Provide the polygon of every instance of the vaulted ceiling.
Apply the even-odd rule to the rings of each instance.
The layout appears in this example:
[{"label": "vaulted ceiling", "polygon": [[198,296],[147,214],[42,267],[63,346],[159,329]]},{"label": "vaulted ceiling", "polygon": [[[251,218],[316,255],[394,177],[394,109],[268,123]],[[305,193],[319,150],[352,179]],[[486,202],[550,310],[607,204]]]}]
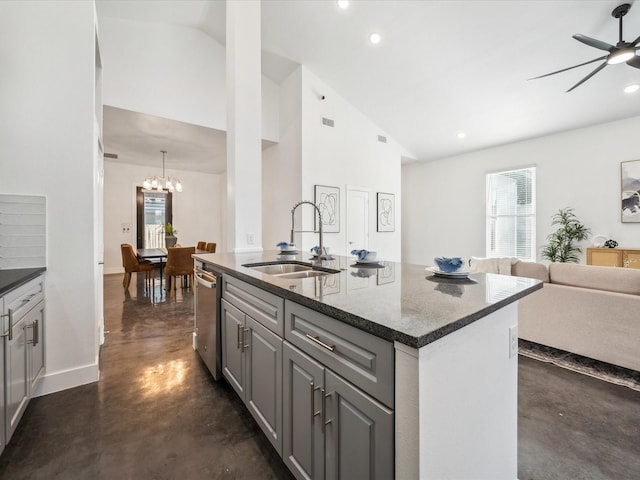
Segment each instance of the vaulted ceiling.
[{"label": "vaulted ceiling", "polygon": [[[640,115],[640,93],[625,94],[623,88],[632,83],[640,83],[640,70],[624,64],[610,65],[569,94],[565,92],[602,62],[598,62],[539,80],[526,79],[595,59],[606,53],[574,40],[571,35],[579,33],[614,44],[618,41],[618,22],[610,13],[622,1],[600,0],[583,1],[507,0],[492,1],[352,0],[347,9],[341,10],[334,0],[270,0],[262,2],[263,73],[278,83],[299,63],[306,66],[404,147],[416,161],[431,161],[493,146],[633,116]],[[198,28],[224,44],[225,24],[225,3],[220,1],[97,0],[99,15],[142,21],[176,24]],[[640,5],[635,5],[624,19],[624,39],[631,42],[640,35]],[[375,30],[383,39],[377,46],[369,43],[369,35]],[[464,131],[465,138],[457,138]]]}]

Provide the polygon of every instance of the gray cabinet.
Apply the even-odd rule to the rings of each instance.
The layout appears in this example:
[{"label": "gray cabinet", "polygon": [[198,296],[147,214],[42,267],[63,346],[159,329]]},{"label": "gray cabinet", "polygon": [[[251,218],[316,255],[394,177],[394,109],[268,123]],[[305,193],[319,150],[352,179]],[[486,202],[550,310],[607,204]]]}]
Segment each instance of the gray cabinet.
[{"label": "gray cabinet", "polygon": [[30,319],[28,321],[26,334],[27,334],[28,363],[30,387],[30,395],[31,397],[44,372],[44,351],[43,334],[45,311],[45,302],[41,301],[29,314]]},{"label": "gray cabinet", "polygon": [[27,329],[29,325],[30,316],[26,315],[16,322],[11,325],[12,334],[11,339],[7,338],[5,359],[6,363],[5,369],[6,375],[6,412],[5,416],[7,437],[7,441],[10,440],[28,404],[30,397],[30,385],[27,342]]},{"label": "gray cabinet", "polygon": [[6,445],[5,432],[5,346],[4,335],[7,333],[5,329],[4,321],[6,313],[4,307],[4,298],[0,296],[0,453],[1,455]]},{"label": "gray cabinet", "polygon": [[395,370],[393,344],[380,338],[311,309],[291,301],[287,300],[285,304],[285,339],[313,357],[373,397],[390,407],[394,407],[394,380]]},{"label": "gray cabinet", "polygon": [[0,444],[9,442],[44,372],[43,334],[45,315],[44,286],[44,276],[40,276],[9,292],[3,298],[2,322],[0,322],[3,367],[4,380],[2,384],[3,391],[4,408],[0,409],[2,431],[0,435]]},{"label": "gray cabinet", "polygon": [[279,454],[282,449],[282,338],[224,299],[221,306],[222,350],[222,372],[236,392],[245,403],[252,415]]},{"label": "gray cabinet", "polygon": [[381,480],[392,479],[394,475],[394,423],[393,412],[329,370],[325,374],[326,395],[325,406],[326,440],[326,479],[372,479]]},{"label": "gray cabinet", "polygon": [[324,387],[324,377],[325,369],[321,364],[288,343],[284,341],[283,366],[283,384],[284,388],[283,401],[283,447],[282,456],[286,465],[298,479],[323,479],[325,468],[325,446],[323,421],[321,408],[325,392]]},{"label": "gray cabinet", "polygon": [[384,480],[393,479],[394,473],[394,351],[391,343],[306,307],[261,290],[226,274],[223,278],[221,309],[222,351],[222,372],[297,479],[359,479]]},{"label": "gray cabinet", "polygon": [[300,350],[285,342],[284,347],[284,387],[283,458],[285,463],[298,479],[392,479],[394,474],[394,417],[392,411]]},{"label": "gray cabinet", "polygon": [[245,319],[245,314],[223,299],[221,303],[222,365],[222,372],[236,392],[244,400],[245,379],[244,375],[245,369],[244,365],[245,361],[243,337],[244,337]]},{"label": "gray cabinet", "polygon": [[283,344],[282,339],[247,315],[246,320],[245,358],[246,376],[245,403],[255,419],[278,452],[282,452],[282,349]]}]

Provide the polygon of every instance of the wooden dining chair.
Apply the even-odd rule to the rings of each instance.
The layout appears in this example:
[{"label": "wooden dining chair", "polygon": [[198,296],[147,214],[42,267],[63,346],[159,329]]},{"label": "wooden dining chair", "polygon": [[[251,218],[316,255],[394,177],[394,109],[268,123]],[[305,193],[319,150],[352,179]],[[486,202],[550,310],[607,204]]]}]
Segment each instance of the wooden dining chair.
[{"label": "wooden dining chair", "polygon": [[205,250],[206,248],[206,242],[204,241],[198,241],[196,248],[198,250]]},{"label": "wooden dining chair", "polygon": [[176,277],[183,276],[189,276],[190,286],[192,293],[194,290],[194,261],[192,256],[195,252],[195,247],[171,247],[167,249],[167,257],[166,264],[164,269],[168,285],[169,298],[172,296],[176,285]]},{"label": "wooden dining chair", "polygon": [[129,288],[131,279],[131,273],[135,272],[139,273],[144,272],[147,286],[151,280],[152,288],[155,288],[155,265],[151,262],[144,260],[139,260],[131,244],[121,244],[121,250],[123,266],[125,271],[123,282],[125,290]]},{"label": "wooden dining chair", "polygon": [[216,243],[207,243],[205,249],[206,251],[211,253],[215,253],[216,249]]}]

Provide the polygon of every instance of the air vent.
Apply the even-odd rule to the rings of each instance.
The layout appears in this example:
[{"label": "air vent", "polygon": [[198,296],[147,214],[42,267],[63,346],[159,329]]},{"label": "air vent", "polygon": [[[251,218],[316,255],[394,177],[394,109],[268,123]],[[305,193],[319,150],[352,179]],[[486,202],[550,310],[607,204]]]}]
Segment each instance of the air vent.
[{"label": "air vent", "polygon": [[104,153],[104,158],[118,159],[118,155],[117,154],[109,153]]},{"label": "air vent", "polygon": [[322,119],[322,124],[330,127],[334,127],[334,120],[324,117]]},{"label": "air vent", "polygon": [[387,143],[387,138],[385,136],[379,135],[378,136],[378,141],[382,143]]}]

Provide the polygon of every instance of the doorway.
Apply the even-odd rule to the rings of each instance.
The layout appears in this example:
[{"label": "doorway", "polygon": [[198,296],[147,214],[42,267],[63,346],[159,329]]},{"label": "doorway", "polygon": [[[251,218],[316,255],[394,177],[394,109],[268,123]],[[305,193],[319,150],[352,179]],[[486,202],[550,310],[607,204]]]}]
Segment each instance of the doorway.
[{"label": "doorway", "polygon": [[354,249],[367,249],[369,237],[369,191],[358,187],[347,187],[346,220],[346,249],[348,253]]},{"label": "doorway", "polygon": [[164,225],[168,223],[172,223],[172,193],[167,191],[151,191],[145,190],[141,187],[136,187],[137,248],[161,248],[165,247]]}]

